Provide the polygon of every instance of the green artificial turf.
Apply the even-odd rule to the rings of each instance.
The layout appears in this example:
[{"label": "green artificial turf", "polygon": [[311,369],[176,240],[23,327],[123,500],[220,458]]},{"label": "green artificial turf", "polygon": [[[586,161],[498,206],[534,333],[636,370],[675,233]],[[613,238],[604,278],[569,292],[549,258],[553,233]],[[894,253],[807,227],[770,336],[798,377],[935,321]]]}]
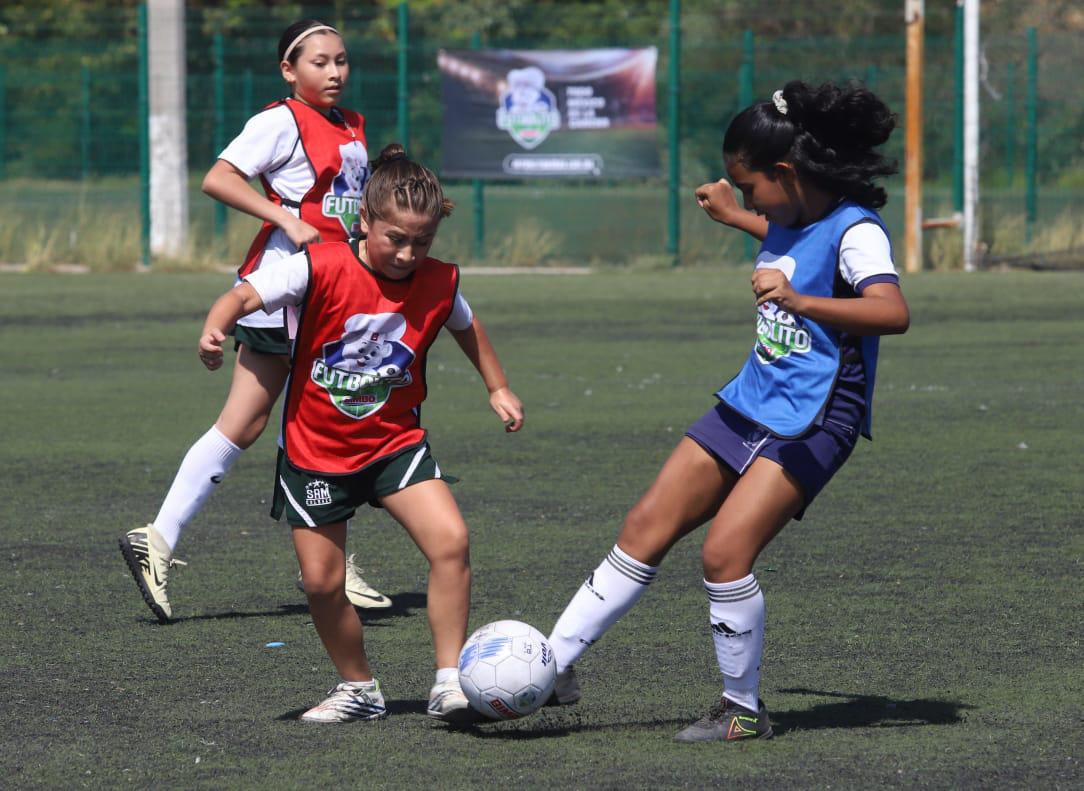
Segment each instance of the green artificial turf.
[{"label": "green artificial turf", "polygon": [[[273,429],[245,454],[180,542],[170,590],[176,622],[159,627],[140,598],[115,544],[122,532],[151,520],[184,452],[214,421],[229,385],[229,370],[204,372],[194,352],[205,309],[230,282],[222,275],[0,275],[0,560],[0,646],[0,757],[5,787],[693,788],[873,788],[1080,788],[1084,674],[1081,645],[1084,484],[1084,275],[982,273],[908,277],[913,329],[883,342],[872,444],[864,441],[800,523],[792,523],[757,562],[769,614],[761,685],[778,737],[770,742],[689,746],[672,743],[671,735],[704,712],[719,691],[696,535],[676,547],[640,604],[577,663],[585,698],[576,707],[550,708],[519,721],[450,732],[423,714],[432,671],[423,558],[384,512],[362,511],[348,540],[370,582],[395,600],[390,611],[363,613],[368,651],[392,712],[382,723],[308,727],[294,718],[337,681],[298,592],[289,529],[267,518],[276,442]],[[520,618],[547,632],[576,588],[612,546],[623,515],[649,483],[685,428],[713,403],[713,391],[735,373],[752,343],[753,313],[745,270],[698,270],[561,277],[464,275],[463,290],[489,330],[529,418],[524,432],[508,436],[488,409],[481,381],[451,340],[443,337],[431,353],[425,420],[441,469],[462,479],[453,489],[472,530],[473,628],[500,618]]]}]

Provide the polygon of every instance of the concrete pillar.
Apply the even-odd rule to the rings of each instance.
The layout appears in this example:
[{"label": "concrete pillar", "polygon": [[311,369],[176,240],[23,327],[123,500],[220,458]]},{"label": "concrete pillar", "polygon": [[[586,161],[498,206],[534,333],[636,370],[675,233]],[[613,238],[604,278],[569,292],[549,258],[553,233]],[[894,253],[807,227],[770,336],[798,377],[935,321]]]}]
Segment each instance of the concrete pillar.
[{"label": "concrete pillar", "polygon": [[175,258],[187,252],[188,217],[188,177],[185,94],[186,68],[184,0],[148,0],[149,130],[150,154],[150,212],[151,218],[150,245],[152,254]]}]

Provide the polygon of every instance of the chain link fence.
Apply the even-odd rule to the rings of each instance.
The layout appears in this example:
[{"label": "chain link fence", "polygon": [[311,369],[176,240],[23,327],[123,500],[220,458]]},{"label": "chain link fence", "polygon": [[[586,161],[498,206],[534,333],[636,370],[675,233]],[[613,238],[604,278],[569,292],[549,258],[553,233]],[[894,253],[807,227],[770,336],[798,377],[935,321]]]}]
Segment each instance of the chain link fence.
[{"label": "chain link fence", "polygon": [[[833,25],[818,0],[793,5],[788,20],[730,3],[687,0],[681,4],[679,117],[669,117],[670,3],[658,0],[633,4],[598,0],[566,5],[592,24],[555,24],[555,4],[519,4],[488,19],[444,23],[412,10],[404,29],[396,8],[340,4],[334,7],[189,8],[186,16],[188,159],[194,185],[251,114],[286,93],[275,59],[281,29],[302,15],[325,19],[345,33],[352,74],[342,103],[365,113],[370,151],[403,136],[412,156],[440,168],[441,112],[437,49],[473,46],[520,49],[658,46],[658,86],[659,146],[665,160],[672,133],[680,139],[680,252],[682,261],[738,260],[749,252],[748,244],[702,217],[691,197],[695,185],[723,175],[720,146],[728,120],[747,102],[765,98],[789,79],[863,81],[902,116],[886,151],[903,165],[904,53],[903,15],[871,10],[869,18]],[[77,244],[42,236],[35,250],[11,223],[55,223],[67,212],[93,227],[99,208],[138,229],[140,144],[138,8],[109,6],[91,12],[84,25],[70,19],[33,26],[8,19],[0,31],[0,201],[8,231],[0,230],[0,261],[43,254],[78,257]],[[1043,30],[1030,45],[1027,30],[984,30],[982,73],[982,238],[992,258],[1077,247],[1084,188],[1084,94],[1080,32]],[[466,262],[483,258],[492,263],[662,262],[667,231],[666,177],[653,180],[597,183],[542,180],[485,186],[483,202],[468,182],[448,182],[459,206],[439,238],[440,254]],[[929,4],[925,71],[924,214],[949,215],[958,204],[959,151],[955,133],[960,104],[951,4]],[[247,222],[231,211],[228,223],[244,225],[233,243],[211,201],[194,193],[191,214],[195,246],[233,257],[250,232]],[[955,265],[953,231],[927,232],[927,262],[939,266]],[[885,215],[894,238],[901,238],[903,176],[888,179],[890,199]],[[472,213],[485,211],[486,239],[480,252]],[[447,20],[456,20],[453,4],[439,4]]]}]

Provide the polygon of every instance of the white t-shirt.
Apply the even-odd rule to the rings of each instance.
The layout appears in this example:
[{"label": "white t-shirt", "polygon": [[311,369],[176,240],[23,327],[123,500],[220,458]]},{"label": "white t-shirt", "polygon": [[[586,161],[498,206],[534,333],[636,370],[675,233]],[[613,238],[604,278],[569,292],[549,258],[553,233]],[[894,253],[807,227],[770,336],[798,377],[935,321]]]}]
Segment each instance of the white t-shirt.
[{"label": "white t-shirt", "polygon": [[[315,172],[300,142],[300,135],[293,115],[286,105],[277,105],[254,115],[246,123],[242,131],[218,156],[233,165],[251,180],[263,174],[276,194],[298,203],[315,185]],[[266,244],[259,265],[293,255],[299,250],[281,228],[274,228]],[[253,327],[283,327],[283,316],[279,311],[268,315],[257,313],[247,317],[238,323]],[[300,216],[299,209],[284,205],[283,208],[296,216]]]},{"label": "white t-shirt", "polygon": [[[303,251],[287,258],[268,263],[245,277],[259,295],[264,305],[264,312],[276,312],[285,307],[295,307],[301,305],[308,287],[309,270],[308,257]],[[457,292],[456,299],[451,313],[443,326],[451,330],[458,331],[467,329],[473,321],[473,312],[463,295]]]},{"label": "white t-shirt", "polygon": [[890,242],[884,230],[874,222],[862,222],[847,229],[840,242],[840,272],[845,281],[857,291],[862,283],[871,277],[886,276],[899,277],[893,265]]}]

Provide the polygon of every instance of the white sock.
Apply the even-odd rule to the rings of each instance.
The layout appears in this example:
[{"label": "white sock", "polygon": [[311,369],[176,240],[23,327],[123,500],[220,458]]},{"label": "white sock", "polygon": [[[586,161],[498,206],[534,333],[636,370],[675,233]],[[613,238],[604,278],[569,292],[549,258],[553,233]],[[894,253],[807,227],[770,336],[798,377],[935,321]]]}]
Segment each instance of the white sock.
[{"label": "white sock", "polygon": [[718,664],[724,679],[723,697],[754,711],[758,710],[760,664],[762,660],[765,616],[764,598],[754,575],[749,575],[733,582],[717,583],[703,582],[710,601],[710,622]]},{"label": "white sock", "polygon": [[557,672],[563,672],[571,665],[621,617],[635,604],[655,577],[658,567],[649,566],[631,557],[615,545],[608,555],[586,580],[569,603],[555,625],[549,639],[555,655]]},{"label": "white sock", "polygon": [[376,680],[374,679],[367,681],[348,681],[344,679],[343,683],[347,684],[350,688],[356,691],[360,690],[363,691],[372,691],[376,689]]},{"label": "white sock", "polygon": [[436,670],[435,683],[439,684],[454,680],[458,683],[459,676],[457,667],[451,667],[449,668],[439,668]]},{"label": "white sock", "polygon": [[221,433],[216,427],[212,426],[188,451],[161,506],[153,526],[173,551],[183,530],[199,511],[210,494],[243,451]]}]

